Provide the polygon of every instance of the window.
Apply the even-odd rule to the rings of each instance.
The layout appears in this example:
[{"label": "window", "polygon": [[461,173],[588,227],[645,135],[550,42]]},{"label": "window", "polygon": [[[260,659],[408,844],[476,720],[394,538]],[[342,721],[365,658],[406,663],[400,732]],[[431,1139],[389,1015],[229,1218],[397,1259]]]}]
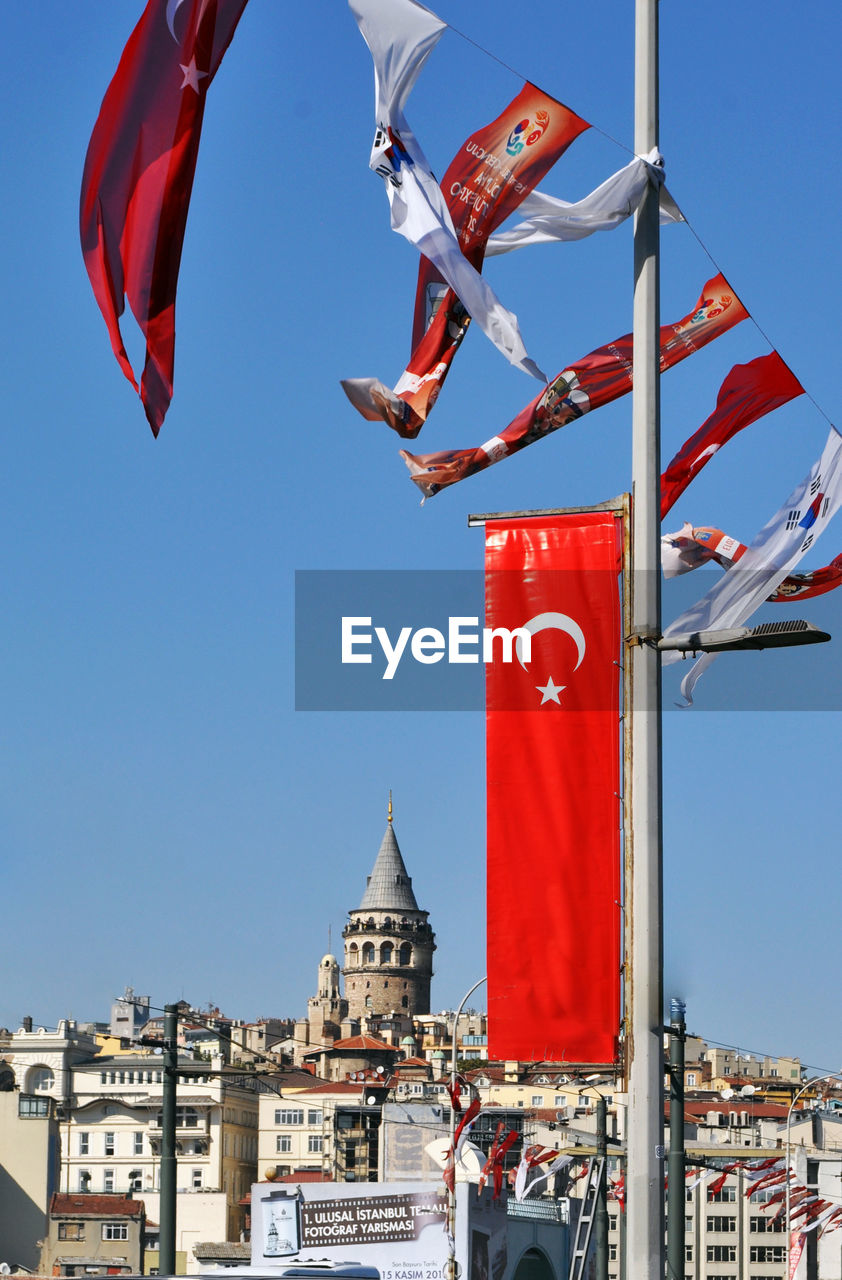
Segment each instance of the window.
[{"label": "window", "polygon": [[380,964],[391,964],[392,962],[394,948],[392,942],[384,942],[380,948]]},{"label": "window", "polygon": [[685,1262],[693,1262],[693,1245],[685,1245]]},{"label": "window", "polygon": [[403,943],[399,949],[398,958],[398,964],[403,967],[409,966],[412,958],[412,946],[408,943]]},{"label": "window", "polygon": [[784,1217],[777,1219],[772,1219],[763,1215],[759,1215],[750,1217],[750,1231],[758,1233],[784,1232],[786,1228],[786,1221]]},{"label": "window", "polygon": [[100,1084],[107,1084],[107,1072],[100,1072]]},{"label": "window", "polygon": [[19,1095],[18,1113],[21,1118],[37,1118],[49,1116],[50,1111],[50,1099],[31,1097],[27,1095]]},{"label": "window", "polygon": [[135,1155],[139,1155],[143,1154],[143,1131],[135,1131],[133,1137],[133,1152]]},{"label": "window", "polygon": [[90,1137],[89,1132],[79,1132],[79,1155],[86,1155],[90,1154]]},{"label": "window", "polygon": [[375,959],[375,949],[373,943],[367,941],[362,948],[362,963],[365,965],[373,964]]},{"label": "window", "polygon": [[79,1183],[78,1189],[82,1192],[86,1192],[90,1189],[91,1175],[90,1170],[79,1169],[78,1183]]},{"label": "window", "polygon": [[54,1082],[54,1073],[49,1067],[41,1065],[32,1068],[29,1073],[27,1083],[29,1092],[49,1092],[53,1086]]},{"label": "window", "polygon": [[321,1135],[309,1135],[308,1140],[308,1153],[321,1153],[323,1149],[323,1140]]},{"label": "window", "polygon": [[725,1185],[710,1197],[711,1203],[734,1203],[736,1199],[736,1190],[735,1186]]},{"label": "window", "polygon": [[321,1110],[315,1109],[309,1109],[307,1115],[307,1121],[308,1125],[321,1124],[323,1119],[323,1114]]},{"label": "window", "polygon": [[124,1222],[103,1222],[101,1228],[101,1237],[103,1241],[116,1240],[128,1240],[128,1223]]},{"label": "window", "polygon": [[[194,1108],[185,1106],[177,1106],[175,1121],[177,1129],[192,1128],[197,1128],[199,1123],[198,1113]],[[162,1112],[157,1112],[157,1127],[162,1129]]]},{"label": "window", "polygon": [[697,1076],[695,1072],[687,1073],[686,1081],[686,1085],[691,1088],[696,1086],[697,1080]]},{"label": "window", "polygon": [[292,1151],[292,1139],[290,1135],[281,1134],[276,1137],[276,1152],[281,1153],[288,1153]]},{"label": "window", "polygon": [[764,1245],[752,1245],[749,1250],[750,1256],[750,1262],[777,1263],[781,1263],[785,1261],[786,1253],[786,1248],[782,1245],[778,1246]]},{"label": "window", "polygon": [[554,1094],[554,1100],[553,1105],[557,1107],[561,1107],[566,1105],[566,1096],[562,1094]]},{"label": "window", "polygon": [[198,1190],[202,1188],[203,1180],[203,1172],[201,1168],[194,1168],[192,1171],[191,1183],[193,1190]]},{"label": "window", "polygon": [[736,1245],[708,1245],[706,1252],[708,1262],[719,1262],[723,1261],[728,1262],[736,1261]]},{"label": "window", "polygon": [[692,1189],[688,1189],[685,1193],[685,1198],[687,1202],[692,1202],[694,1194]]},{"label": "window", "polygon": [[543,1105],[543,1094],[533,1094],[531,1098],[531,1105],[539,1107]]},{"label": "window", "polygon": [[617,1247],[618,1247],[616,1243],[609,1243],[609,1261],[617,1261]]},{"label": "window", "polygon": [[114,1169],[105,1169],[103,1175],[103,1189],[107,1194],[114,1191]]},{"label": "window", "polygon": [[304,1123],[304,1109],[286,1108],[284,1109],[275,1109],[275,1125],[298,1125]]},{"label": "window", "polygon": [[115,1152],[115,1136],[114,1132],[104,1132],[104,1156],[114,1156]]},{"label": "window", "polygon": [[725,1215],[708,1215],[707,1219],[706,1228],[708,1232],[735,1233],[737,1228],[737,1222],[736,1217]]},{"label": "window", "polygon": [[58,1239],[61,1241],[83,1241],[85,1238],[85,1226],[84,1222],[78,1221],[68,1221],[58,1223]]},{"label": "window", "polygon": [[685,1216],[685,1233],[692,1232],[693,1228],[693,1220],[692,1216],[687,1215],[689,1216]]}]

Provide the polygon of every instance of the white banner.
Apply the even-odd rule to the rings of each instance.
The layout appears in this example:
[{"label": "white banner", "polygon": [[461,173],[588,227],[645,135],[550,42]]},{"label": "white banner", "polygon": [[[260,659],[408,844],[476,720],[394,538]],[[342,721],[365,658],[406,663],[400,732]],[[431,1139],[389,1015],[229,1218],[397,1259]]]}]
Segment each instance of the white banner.
[{"label": "white banner", "polygon": [[403,107],[423,65],[447,24],[414,0],[348,0],[374,62],[376,94],[376,133],[369,166],[384,179],[391,209],[391,225],[433,263],[479,327],[509,361],[543,382],[548,379],[527,353],[515,315],[503,307],[493,290],[463,255],[443,193],[435,179],[424,154],[403,113]]},{"label": "white banner", "polygon": [[[612,230],[630,216],[638,206],[650,181],[660,185],[663,181],[663,161],[656,149],[645,158],[637,157],[578,202],[570,203],[537,190],[528,195],[521,204],[520,211],[526,217],[510,229],[493,234],[487,242],[486,257],[498,255],[533,244],[577,241],[601,230]],[[661,224],[683,221],[682,215],[665,188],[661,187]]]},{"label": "white banner", "polygon": [[[805,478],[756,537],[736,566],[729,570],[703,598],[677,618],[666,630],[665,637],[706,630],[738,627],[744,623],[779,585],[817,540],[842,503],[842,435],[832,426],[821,455]],[[681,692],[690,706],[695,684],[717,655],[706,653],[697,660],[681,684]],[[665,666],[681,658],[678,652],[667,652],[662,656]]]}]

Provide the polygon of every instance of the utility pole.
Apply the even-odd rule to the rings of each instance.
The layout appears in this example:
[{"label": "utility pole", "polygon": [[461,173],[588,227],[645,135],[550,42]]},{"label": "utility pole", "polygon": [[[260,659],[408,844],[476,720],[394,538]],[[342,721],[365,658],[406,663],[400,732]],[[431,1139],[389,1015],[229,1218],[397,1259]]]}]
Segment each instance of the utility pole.
[{"label": "utility pole", "polygon": [[607,1171],[607,1104],[605,1098],[600,1095],[596,1105],[596,1149],[597,1159],[601,1170],[596,1193],[595,1226],[596,1280],[608,1280],[609,1245],[608,1240]]},{"label": "utility pole", "polygon": [[160,1209],[159,1276],[175,1276],[176,1212],[176,1097],[178,1062],[177,1037],[177,1005],[167,1004],[164,1011],[162,1127],[160,1177]]},{"label": "utility pole", "polygon": [[684,1257],[685,1242],[684,1213],[685,1154],[684,1149],[684,1076],[686,1027],[684,1001],[675,997],[671,1000],[670,1045],[670,1106],[667,1209],[667,1280],[682,1280],[685,1274]]},{"label": "utility pole", "polygon": [[[661,633],[660,566],[660,438],[659,194],[650,183],[635,216],[634,249],[631,632],[629,643],[631,763],[625,786],[626,830],[632,833],[627,889],[626,1008],[628,1091],[627,1238],[628,1274],[636,1280],[663,1280],[665,1260],[663,1186],[663,1014],[662,991],[663,949],[661,698],[660,654],[657,648]],[[635,153],[645,156],[658,145],[658,0],[635,0]]]}]

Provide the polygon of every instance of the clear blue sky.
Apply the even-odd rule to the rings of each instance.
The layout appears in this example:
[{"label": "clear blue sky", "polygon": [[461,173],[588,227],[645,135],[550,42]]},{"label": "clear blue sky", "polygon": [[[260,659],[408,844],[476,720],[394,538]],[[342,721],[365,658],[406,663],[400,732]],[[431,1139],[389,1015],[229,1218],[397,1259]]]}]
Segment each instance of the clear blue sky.
[{"label": "clear blue sky", "polygon": [[[252,0],[210,93],[179,286],[175,399],[157,443],[115,363],[83,269],[76,227],[80,176],[92,122],[142,3],[34,3],[6,14],[0,83],[4,140],[3,477],[3,686],[0,773],[6,966],[0,1024],[106,1017],[110,999],[129,982],[158,1004],[183,996],[239,1016],[302,1015],[331,926],[336,949],[347,909],[357,905],[385,825],[387,789],[394,789],[396,830],[419,896],[439,936],[433,1007],[452,1007],[484,970],[483,720],[479,713],[295,713],[292,698],[293,577],[295,569],[480,568],[483,538],[465,525],[468,512],[601,502],[629,486],[630,402],[609,407],[420,507],[390,431],[357,417],[339,389],[339,378],[373,374],[392,384],[406,362],[416,267],[414,252],[390,231],[382,183],[366,169],[374,122],[371,59],[342,0],[291,5]],[[727,685],[726,662],[764,663],[756,656],[723,658],[698,687],[699,710],[665,715],[666,994],[683,993],[692,1030],[709,1038],[834,1068],[840,1063],[839,713],[798,710],[840,698],[838,640],[821,655],[792,653],[768,666],[768,712],[741,706],[739,675],[726,712],[708,710]],[[695,6],[664,0],[662,20],[662,144],[671,190],[746,305],[830,419],[839,412],[839,9],[825,0],[792,12],[753,1]],[[632,136],[632,4],[608,0],[573,6],[446,0],[440,16],[628,147]],[[540,248],[490,262],[488,272],[542,367],[552,372],[631,328],[631,235],[629,227],[578,245]],[[669,518],[719,526],[748,542],[819,454],[828,426],[804,397],[749,430],[715,459]],[[467,133],[492,119],[519,88],[519,78],[451,31],[442,38],[406,110],[438,174]],[[423,451],[476,444],[506,424],[534,390],[473,330],[418,445]],[[663,380],[665,458],[703,421],[730,366],[769,349],[746,323]],[[685,315],[714,269],[687,228],[664,232],[662,318]],[[545,180],[544,189],[575,200],[626,161],[626,152],[593,129],[579,140]],[[832,530],[804,566],[825,563],[841,550],[842,529]],[[822,623],[839,606],[819,601],[800,611]]]}]

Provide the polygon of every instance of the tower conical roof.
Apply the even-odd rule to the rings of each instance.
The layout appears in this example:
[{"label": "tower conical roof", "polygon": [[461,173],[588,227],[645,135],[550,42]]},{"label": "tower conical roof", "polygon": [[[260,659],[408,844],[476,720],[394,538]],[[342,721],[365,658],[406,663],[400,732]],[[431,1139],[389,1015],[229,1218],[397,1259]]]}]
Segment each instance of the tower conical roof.
[{"label": "tower conical roof", "polygon": [[392,824],[390,819],[382,840],[372,872],[367,880],[367,885],[359,910],[419,911],[412,887],[412,883],[405,867]]}]

